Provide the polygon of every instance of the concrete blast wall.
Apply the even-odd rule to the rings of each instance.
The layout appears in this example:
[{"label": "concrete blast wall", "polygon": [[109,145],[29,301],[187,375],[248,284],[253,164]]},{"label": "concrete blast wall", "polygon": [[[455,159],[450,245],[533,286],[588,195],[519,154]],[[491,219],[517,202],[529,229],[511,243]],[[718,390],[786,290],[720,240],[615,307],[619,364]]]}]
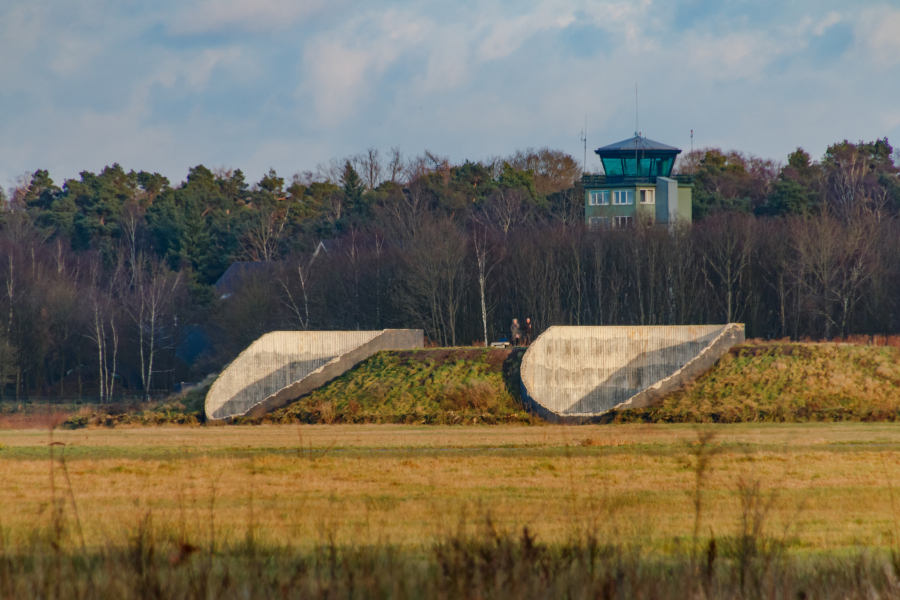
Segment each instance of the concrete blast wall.
[{"label": "concrete blast wall", "polygon": [[294,400],[344,373],[363,360],[382,350],[404,350],[424,347],[423,330],[383,330],[385,331],[318,332],[272,332],[256,340],[227,367],[213,384],[204,403],[208,420],[215,420],[244,415],[257,416]]},{"label": "concrete blast wall", "polygon": [[744,341],[744,326],[740,324],[703,326],[615,327],[551,327],[536,339],[526,352],[521,365],[522,397],[537,414],[551,422],[577,422],[599,416],[612,409],[640,408],[646,406],[704,373],[734,345]]}]

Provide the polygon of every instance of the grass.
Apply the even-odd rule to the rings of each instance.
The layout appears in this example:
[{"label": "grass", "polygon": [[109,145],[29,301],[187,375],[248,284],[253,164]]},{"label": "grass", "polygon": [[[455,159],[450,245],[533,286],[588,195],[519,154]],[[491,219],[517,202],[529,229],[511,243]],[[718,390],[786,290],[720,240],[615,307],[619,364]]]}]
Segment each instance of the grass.
[{"label": "grass", "polygon": [[864,346],[830,343],[765,343],[757,342],[735,347],[706,374],[687,387],[667,397],[660,403],[651,407],[610,414],[607,420],[613,422],[675,422],[700,423],[846,421],[897,421],[900,417],[900,348],[889,346]]},{"label": "grass", "polygon": [[[827,343],[750,342],[732,349],[711,370],[691,384],[648,408],[608,413],[604,423],[696,423],[877,421],[893,422],[900,419],[900,347]],[[519,397],[519,368],[523,350],[462,348],[378,353],[340,377],[296,401],[260,418],[235,418],[235,424],[348,423],[441,425],[452,424],[536,424],[542,421],[525,410]],[[204,389],[161,403],[134,406],[118,405],[84,407],[74,412],[48,414],[35,411],[0,415],[0,429],[60,424],[66,428],[134,426],[205,423]]]},{"label": "grass", "polygon": [[465,348],[380,352],[340,377],[289,405],[258,419],[237,419],[238,423],[351,423],[468,424],[531,423],[537,420],[523,408],[519,396],[518,368],[523,350]]},{"label": "grass", "polygon": [[900,468],[900,427],[879,423],[812,423],[808,424],[520,426],[313,425],[193,428],[177,427],[0,431],[0,598],[299,597],[515,598],[520,597],[805,597],[890,597],[897,594],[900,502],[895,484]]},{"label": "grass", "polygon": [[166,400],[143,403],[126,403],[114,402],[107,404],[62,405],[25,403],[11,407],[0,414],[0,430],[9,429],[60,427],[67,429],[78,429],[88,427],[147,426],[170,425],[198,425],[206,422],[204,402],[208,388],[194,390]]},{"label": "grass", "polygon": [[[215,503],[217,538],[233,544],[243,539],[249,503],[253,505],[259,541],[278,547],[305,547],[326,533],[340,543],[373,544],[383,540],[419,546],[454,528],[461,512],[480,517],[489,512],[498,529],[518,532],[526,524],[541,541],[559,543],[586,526],[619,528],[619,534],[666,553],[693,536],[695,478],[691,467],[697,432],[688,426],[472,427],[345,426],[266,426],[250,428],[148,428],[115,430],[95,429],[54,432],[53,440],[66,446],[51,446],[47,431],[5,431],[0,434],[0,520],[10,542],[25,544],[52,502],[47,460],[50,448],[64,454],[87,545],[95,549],[122,535],[149,510],[160,527],[178,528],[182,519],[196,538],[209,528],[210,503]],[[703,532],[722,536],[735,529],[741,479],[755,478],[766,492],[776,492],[778,501],[771,514],[771,523],[791,524],[792,548],[806,552],[844,550],[865,546],[889,547],[894,528],[891,486],[900,466],[900,430],[884,424],[828,424],[795,426],[716,426],[715,453],[705,479]]]}]

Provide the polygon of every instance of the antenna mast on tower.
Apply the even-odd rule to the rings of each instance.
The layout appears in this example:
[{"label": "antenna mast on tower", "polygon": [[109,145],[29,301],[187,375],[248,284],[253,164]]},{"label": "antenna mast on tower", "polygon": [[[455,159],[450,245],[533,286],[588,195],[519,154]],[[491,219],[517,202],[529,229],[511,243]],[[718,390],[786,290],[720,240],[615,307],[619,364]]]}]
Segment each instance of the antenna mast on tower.
[{"label": "antenna mast on tower", "polygon": [[638,94],[638,84],[636,81],[635,88],[636,114],[636,122],[635,135],[638,139],[635,145],[635,176],[640,176],[640,163],[638,159],[638,147],[640,144],[639,113]]},{"label": "antenna mast on tower", "polygon": [[639,126],[639,115],[638,92],[638,84],[636,81],[635,88],[636,110],[636,126],[635,131],[638,136],[640,131]]},{"label": "antenna mast on tower", "polygon": [[582,171],[583,174],[586,173],[586,127],[587,119],[585,116],[585,124],[582,133],[581,140],[584,146],[584,151]]}]

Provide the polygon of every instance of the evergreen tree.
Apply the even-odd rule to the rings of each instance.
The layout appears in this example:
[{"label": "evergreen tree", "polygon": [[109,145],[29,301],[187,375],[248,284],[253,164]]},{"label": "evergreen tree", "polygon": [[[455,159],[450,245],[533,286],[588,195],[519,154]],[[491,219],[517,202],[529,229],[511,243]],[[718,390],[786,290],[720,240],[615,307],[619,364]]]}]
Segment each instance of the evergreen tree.
[{"label": "evergreen tree", "polygon": [[345,200],[351,213],[360,220],[366,220],[368,217],[368,207],[364,201],[364,186],[360,177],[348,159],[346,162],[343,173],[341,177],[341,182]]},{"label": "evergreen tree", "polygon": [[32,179],[27,189],[24,199],[25,205],[30,212],[48,210],[61,190],[56,186],[50,177],[48,171],[39,169],[32,174]]}]

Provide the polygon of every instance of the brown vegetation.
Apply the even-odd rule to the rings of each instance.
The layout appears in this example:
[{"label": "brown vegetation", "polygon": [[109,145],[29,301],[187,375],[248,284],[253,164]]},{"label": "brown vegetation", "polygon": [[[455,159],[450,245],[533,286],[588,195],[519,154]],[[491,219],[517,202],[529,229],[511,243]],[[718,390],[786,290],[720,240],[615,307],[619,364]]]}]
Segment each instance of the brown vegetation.
[{"label": "brown vegetation", "polygon": [[692,384],[662,400],[658,405],[608,415],[605,420],[617,422],[640,421],[667,422],[722,422],[726,423],[756,421],[794,422],[815,421],[898,421],[900,415],[900,337],[867,338],[860,336],[854,340],[866,345],[847,343],[795,343],[755,341],[734,348],[707,373]]},{"label": "brown vegetation", "polygon": [[467,424],[535,423],[540,421],[525,410],[519,399],[518,365],[521,359],[522,349],[439,348],[427,350],[380,352],[342,376],[285,407],[260,418],[237,418],[235,423],[356,423]]},{"label": "brown vegetation", "polygon": [[[278,329],[348,330],[421,327],[437,345],[448,346],[507,337],[512,317],[533,319],[536,334],[553,325],[667,325],[745,322],[749,335],[769,339],[844,338],[850,335],[897,335],[900,324],[900,172],[888,140],[833,144],[817,162],[800,148],[787,157],[787,164],[710,147],[683,157],[681,171],[693,175],[693,224],[673,231],[641,226],[627,230],[586,229],[577,160],[550,149],[526,150],[487,161],[455,164],[432,151],[406,161],[397,148],[384,155],[373,149],[287,180],[271,171],[252,185],[238,169],[190,168],[185,183],[175,186],[157,173],[127,172],[119,164],[56,185],[44,169],[25,177],[10,195],[10,209],[0,217],[0,404],[43,398],[111,403],[162,396],[178,381],[196,381],[219,370],[260,335]],[[218,290],[213,285],[234,260],[261,267]]]},{"label": "brown vegetation", "polygon": [[250,595],[345,598],[374,594],[386,597],[618,597],[653,598],[779,597],[862,598],[895,590],[896,510],[893,490],[900,436],[893,426],[820,424],[800,426],[719,426],[700,430],[674,426],[431,428],[364,426],[227,428],[4,432],[0,438],[2,541],[0,548],[0,593],[5,597],[229,598]]}]

